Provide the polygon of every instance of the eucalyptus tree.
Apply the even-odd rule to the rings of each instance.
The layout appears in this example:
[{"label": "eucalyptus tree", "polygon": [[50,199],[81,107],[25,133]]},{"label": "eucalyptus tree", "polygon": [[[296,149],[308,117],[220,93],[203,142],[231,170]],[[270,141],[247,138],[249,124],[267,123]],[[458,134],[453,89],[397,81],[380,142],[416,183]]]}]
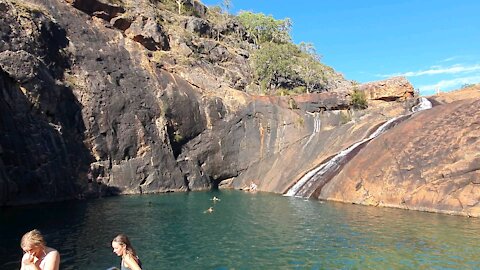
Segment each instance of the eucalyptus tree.
[{"label": "eucalyptus tree", "polygon": [[281,44],[268,42],[263,44],[252,56],[252,61],[255,78],[259,81],[264,91],[269,92],[278,88],[281,84],[281,82],[288,78],[295,78],[299,76],[295,70],[295,63],[294,58],[299,56],[300,52],[297,46],[291,43],[287,43]]},{"label": "eucalyptus tree", "polygon": [[223,0],[221,5],[223,8],[226,14],[227,13],[228,13],[230,9],[232,6],[232,1],[230,0]]},{"label": "eucalyptus tree", "polygon": [[238,20],[244,27],[256,46],[256,49],[252,51],[251,63],[254,73],[254,78],[264,92],[270,93],[279,88],[296,89],[306,89],[307,92],[320,91],[326,87],[327,83],[327,75],[335,73],[332,69],[321,63],[321,56],[317,53],[313,44],[303,42],[298,45],[294,45],[290,34],[292,23],[289,18],[278,20],[269,15],[261,13],[254,13],[247,11],[242,11],[237,15]]},{"label": "eucalyptus tree", "polygon": [[254,13],[247,11],[241,11],[238,16],[240,23],[245,27],[247,31],[252,37],[256,45],[266,42],[284,43],[291,42],[290,32],[292,24],[290,19],[286,18],[282,20],[277,20],[270,15],[266,15],[262,13]]},{"label": "eucalyptus tree", "polygon": [[297,71],[304,82],[308,93],[313,91],[317,86],[317,88],[323,84],[325,79],[324,69],[325,69],[324,65],[320,62],[321,56],[317,53],[315,48],[313,44],[309,43],[301,42],[298,46],[302,54],[298,61]]}]

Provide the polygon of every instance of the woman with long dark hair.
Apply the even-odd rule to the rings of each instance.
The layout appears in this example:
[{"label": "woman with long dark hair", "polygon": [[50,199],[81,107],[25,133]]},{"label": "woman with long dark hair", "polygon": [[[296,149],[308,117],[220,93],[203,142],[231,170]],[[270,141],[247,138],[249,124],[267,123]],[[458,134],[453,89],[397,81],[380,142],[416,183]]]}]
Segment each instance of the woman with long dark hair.
[{"label": "woman with long dark hair", "polygon": [[113,252],[122,258],[121,265],[121,270],[142,270],[140,260],[136,253],[127,236],[123,234],[119,234],[112,240],[112,244]]}]

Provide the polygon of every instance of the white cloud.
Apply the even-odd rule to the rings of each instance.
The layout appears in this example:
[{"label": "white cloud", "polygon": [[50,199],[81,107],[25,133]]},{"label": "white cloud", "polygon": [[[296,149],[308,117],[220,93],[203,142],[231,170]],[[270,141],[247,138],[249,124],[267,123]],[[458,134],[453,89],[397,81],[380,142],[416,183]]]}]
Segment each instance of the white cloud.
[{"label": "white cloud", "polygon": [[447,58],[445,59],[439,61],[441,62],[450,62],[459,58],[459,56],[454,56],[452,57]]},{"label": "white cloud", "polygon": [[480,82],[480,76],[472,76],[468,77],[458,78],[447,80],[442,80],[435,84],[429,85],[424,85],[419,87],[420,91],[431,91],[442,90],[442,91],[459,88],[463,85],[466,84],[475,84]]},{"label": "white cloud", "polygon": [[390,74],[384,75],[379,75],[382,77],[391,77],[398,76],[413,77],[427,75],[451,74],[465,73],[469,72],[480,71],[480,64],[476,64],[469,66],[455,65],[448,67],[440,67],[436,66],[431,68],[432,69],[417,71],[411,71],[403,73]]}]

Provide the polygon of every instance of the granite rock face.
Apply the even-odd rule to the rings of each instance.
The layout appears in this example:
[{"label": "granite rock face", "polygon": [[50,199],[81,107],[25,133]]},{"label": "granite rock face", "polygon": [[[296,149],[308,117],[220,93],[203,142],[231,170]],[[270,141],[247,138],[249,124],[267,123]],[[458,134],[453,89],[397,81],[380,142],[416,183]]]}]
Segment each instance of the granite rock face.
[{"label": "granite rock face", "polygon": [[[209,21],[205,7],[196,1],[192,7],[196,16],[179,15],[163,8],[161,1],[126,1],[74,0],[68,1],[38,0],[27,2],[0,0],[0,115],[0,205],[11,205],[115,194],[130,194],[227,188],[243,189],[254,182],[260,191],[283,193],[306,173],[344,149],[368,136],[380,125],[394,116],[407,113],[413,104],[413,87],[404,79],[399,78],[357,86],[369,99],[368,110],[352,110],[349,93],[355,86],[337,74],[327,84],[328,92],[283,97],[248,94],[253,77],[248,62],[253,45],[242,27],[230,18],[219,25]],[[419,113],[366,145],[322,188],[319,198],[350,202],[478,216],[478,126],[478,99],[455,102],[438,96],[435,109]]]},{"label": "granite rock face", "polygon": [[[79,171],[85,168],[85,163],[76,163],[77,159],[88,160],[89,152],[83,143],[83,133],[85,129],[81,116],[81,107],[70,88],[61,82],[63,74],[62,69],[71,66],[63,49],[69,44],[64,31],[41,12],[29,18],[23,17],[3,1],[0,6],[3,15],[0,19],[0,27],[2,31],[0,45],[0,155],[0,204],[20,204],[30,202],[37,202],[76,197],[82,193],[82,188],[77,180]],[[33,24],[38,26],[35,31],[30,28]]]},{"label": "granite rock face", "polygon": [[323,93],[318,93],[306,94],[298,95],[291,98],[295,101],[296,107],[305,111],[310,112],[318,112],[336,110],[348,110],[350,107],[350,101],[346,92],[325,92]]},{"label": "granite rock face", "polygon": [[[234,114],[246,105],[245,94],[228,87],[229,83],[218,79],[218,73],[228,74],[223,78],[235,78],[235,85],[244,80],[243,74],[250,74],[244,70],[245,56],[232,55],[217,42],[193,38],[188,43],[204,61],[178,64],[175,54],[181,45],[181,34],[167,37],[160,22],[166,17],[162,10],[156,10],[145,2],[137,3],[136,9],[127,9],[101,1],[70,1],[66,3],[45,0],[26,3],[0,1],[1,17],[0,67],[2,116],[0,147],[0,204],[20,204],[123,193],[145,193],[210,189],[215,184],[231,174],[231,166],[199,169],[200,161],[192,166],[186,166],[176,159],[185,155],[187,147],[202,138],[218,138],[222,127],[234,118]],[[204,157],[217,142],[207,141],[205,147],[199,150]],[[171,50],[174,57],[155,53]],[[192,178],[198,170],[202,172],[202,177]],[[203,73],[211,67],[214,73]],[[238,154],[232,150],[227,150],[232,155]]]},{"label": "granite rock face", "polygon": [[319,198],[324,199],[370,205],[395,207],[409,209],[456,214],[479,217],[480,213],[480,99],[474,98],[454,102],[437,106],[432,109],[421,112],[371,142],[345,166],[343,170],[321,190]]}]

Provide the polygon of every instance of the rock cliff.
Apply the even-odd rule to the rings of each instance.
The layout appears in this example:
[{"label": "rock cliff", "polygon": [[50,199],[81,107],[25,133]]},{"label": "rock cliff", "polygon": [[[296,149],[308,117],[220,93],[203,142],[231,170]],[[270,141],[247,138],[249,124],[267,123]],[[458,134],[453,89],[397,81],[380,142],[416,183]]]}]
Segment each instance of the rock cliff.
[{"label": "rock cliff", "polygon": [[480,87],[477,87],[430,98],[439,105],[430,110],[421,112],[373,141],[356,155],[343,169],[340,173],[323,188],[318,198],[370,205],[385,206],[479,217],[480,213],[480,106]]},{"label": "rock cliff", "polygon": [[[241,25],[231,16],[212,17],[207,8],[198,1],[183,1],[186,12],[181,14],[165,1],[34,0],[29,2],[0,0],[0,167],[0,204],[9,205],[118,194],[203,190],[219,187],[242,189],[254,182],[261,191],[283,193],[308,171],[350,145],[366,137],[378,126],[392,117],[406,113],[414,103],[412,86],[402,77],[356,86],[330,69],[324,72],[326,92],[288,96],[259,96],[252,93],[255,88],[249,57],[256,46]],[[475,132],[475,100],[448,104],[452,100],[437,98],[438,109],[421,113],[368,144],[323,188],[320,198],[352,202],[472,215],[479,215],[476,209],[479,199],[475,194],[478,158],[473,147],[477,139]],[[466,138],[457,143],[458,148],[448,150],[453,158],[425,161],[422,157],[431,155],[416,148],[432,143],[431,137],[436,135],[444,147],[459,136]],[[369,99],[369,109],[353,111],[351,92],[355,87]],[[390,183],[404,195],[396,200],[387,195],[390,190],[367,188],[374,179]],[[461,207],[448,197],[460,196]],[[435,187],[438,198],[421,189],[429,190]],[[445,148],[436,148],[434,155],[440,157]],[[359,170],[363,158],[370,167]],[[413,167],[408,176],[401,168]],[[426,129],[414,129],[427,121]],[[443,179],[434,173],[444,170]],[[408,149],[409,158],[400,154]],[[443,130],[442,125],[458,131]],[[460,153],[470,153],[466,159]]]}]

